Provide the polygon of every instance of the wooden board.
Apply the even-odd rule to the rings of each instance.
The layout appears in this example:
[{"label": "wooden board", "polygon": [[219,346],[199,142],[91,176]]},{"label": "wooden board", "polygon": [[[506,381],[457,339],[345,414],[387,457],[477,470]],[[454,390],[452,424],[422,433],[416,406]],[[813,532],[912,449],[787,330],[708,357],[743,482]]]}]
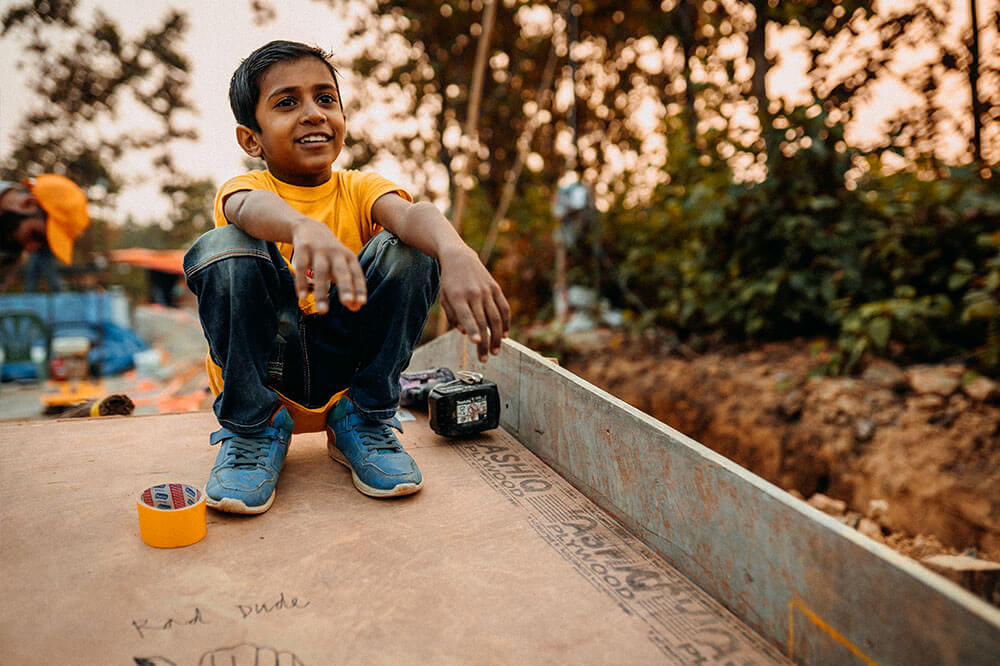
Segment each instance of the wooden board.
[{"label": "wooden board", "polygon": [[480,663],[763,664],[786,663],[781,655],[508,435],[499,430],[477,439],[452,444],[430,432],[422,420],[406,422],[403,441],[425,472],[426,488],[414,497],[375,501],[356,492],[345,469],[327,458],[324,435],[295,435],[273,509],[255,518],[209,512],[207,537],[190,548],[154,550],[140,541],[135,500],[145,487],[172,480],[201,486],[216,455],[207,438],[216,425],[211,413],[188,414],[0,424],[0,554],[2,558],[0,644],[3,663],[76,664],[317,664]]},{"label": "wooden board", "polygon": [[1000,610],[881,544],[867,538],[688,437],[570,373],[516,342],[504,340],[500,354],[485,365],[478,363],[474,348],[454,331],[417,349],[412,369],[440,366],[481,372],[498,385],[504,410],[501,425],[590,499],[614,515],[658,553],[797,662],[812,664],[898,664],[908,666],[995,666],[1000,663]]}]

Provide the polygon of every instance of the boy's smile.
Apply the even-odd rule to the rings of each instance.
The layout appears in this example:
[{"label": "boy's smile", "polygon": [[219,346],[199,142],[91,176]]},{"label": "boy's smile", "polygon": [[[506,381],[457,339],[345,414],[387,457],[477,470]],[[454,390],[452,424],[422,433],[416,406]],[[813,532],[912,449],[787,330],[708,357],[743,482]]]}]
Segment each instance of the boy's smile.
[{"label": "boy's smile", "polygon": [[271,173],[281,181],[297,186],[314,186],[326,182],[331,177],[331,167],[343,148],[346,126],[335,80],[327,65],[317,58],[305,57],[295,60],[276,63],[267,69],[259,81],[260,95],[256,109],[256,117],[261,129],[259,133],[240,125],[237,131],[238,140],[248,155],[264,158]]}]

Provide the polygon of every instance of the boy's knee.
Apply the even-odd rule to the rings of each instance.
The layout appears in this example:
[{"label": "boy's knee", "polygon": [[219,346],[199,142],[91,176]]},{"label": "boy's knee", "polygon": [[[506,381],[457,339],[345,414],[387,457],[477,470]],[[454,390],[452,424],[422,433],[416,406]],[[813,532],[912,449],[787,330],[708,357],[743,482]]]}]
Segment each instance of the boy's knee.
[{"label": "boy's knee", "polygon": [[227,225],[209,231],[200,236],[186,253],[184,259],[185,276],[189,279],[200,271],[223,259],[239,257],[248,257],[270,261],[271,259],[266,242],[251,236],[234,225]]},{"label": "boy's knee", "polygon": [[386,278],[409,281],[437,283],[439,274],[439,267],[437,261],[417,249],[405,244],[394,236],[385,243],[380,262],[380,270]]}]

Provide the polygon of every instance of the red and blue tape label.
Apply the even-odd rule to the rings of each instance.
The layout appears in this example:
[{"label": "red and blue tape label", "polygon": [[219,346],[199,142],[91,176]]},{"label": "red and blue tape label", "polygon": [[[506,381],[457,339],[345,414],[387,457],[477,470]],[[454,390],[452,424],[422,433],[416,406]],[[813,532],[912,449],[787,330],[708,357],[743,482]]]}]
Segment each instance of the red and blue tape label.
[{"label": "red and blue tape label", "polygon": [[146,489],[142,494],[141,499],[144,504],[155,509],[164,510],[174,510],[192,506],[200,500],[201,494],[200,490],[190,485],[177,483],[164,483]]}]

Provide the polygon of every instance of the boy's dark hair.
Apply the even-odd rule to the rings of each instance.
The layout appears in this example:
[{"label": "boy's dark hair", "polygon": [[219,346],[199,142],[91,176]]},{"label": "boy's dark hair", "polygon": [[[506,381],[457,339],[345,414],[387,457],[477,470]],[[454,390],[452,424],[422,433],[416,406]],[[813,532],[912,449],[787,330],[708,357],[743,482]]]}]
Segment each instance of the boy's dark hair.
[{"label": "boy's dark hair", "polygon": [[329,69],[334,79],[338,100],[342,104],[336,70],[330,61],[331,55],[319,48],[301,43],[281,40],[277,40],[260,47],[243,60],[232,76],[229,93],[230,104],[237,122],[257,132],[261,129],[255,115],[255,109],[260,95],[259,82],[266,70],[277,63],[295,60],[305,57],[314,57],[322,61]]}]

